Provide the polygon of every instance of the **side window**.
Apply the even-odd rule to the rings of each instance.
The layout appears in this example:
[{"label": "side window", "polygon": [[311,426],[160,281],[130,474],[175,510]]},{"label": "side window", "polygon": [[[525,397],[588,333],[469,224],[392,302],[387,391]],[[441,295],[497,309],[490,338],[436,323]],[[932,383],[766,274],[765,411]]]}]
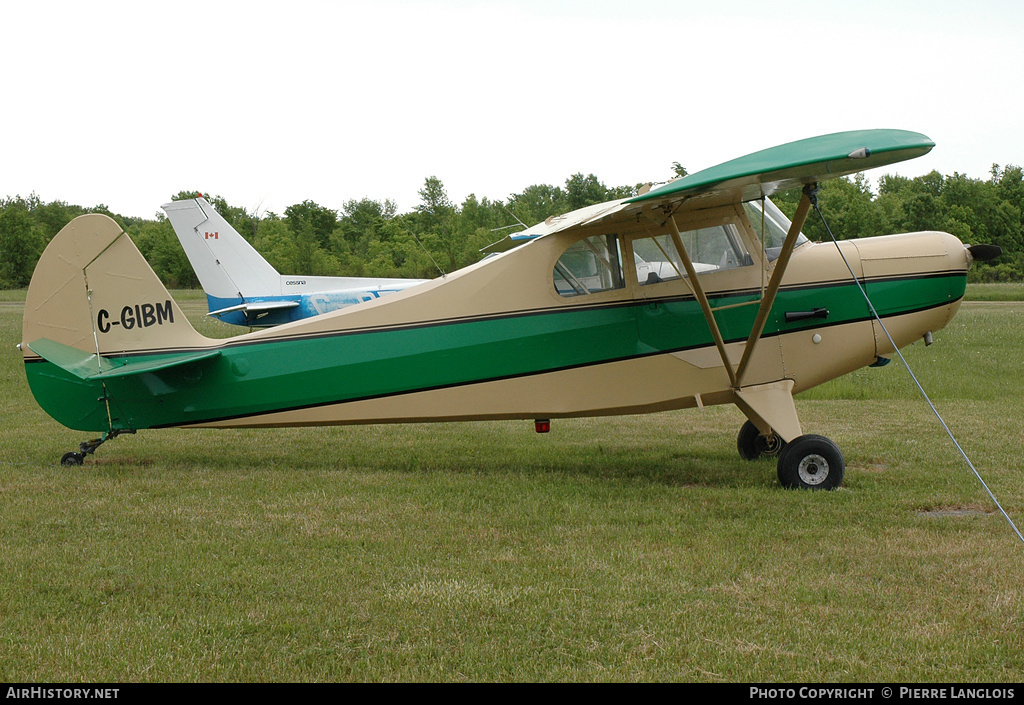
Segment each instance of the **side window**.
[{"label": "side window", "polygon": [[633,251],[638,283],[642,286],[681,278],[686,275],[684,266],[670,234],[663,234],[655,237],[640,238],[633,241]]},{"label": "side window", "polygon": [[560,295],[568,297],[590,294],[624,287],[619,241],[617,235],[599,235],[590,237],[575,243],[566,250],[556,263],[553,273],[554,286]]},{"label": "side window", "polygon": [[753,261],[746,249],[735,227],[730,224],[692,230],[680,233],[682,243],[693,263],[695,270],[698,274],[752,265]]}]

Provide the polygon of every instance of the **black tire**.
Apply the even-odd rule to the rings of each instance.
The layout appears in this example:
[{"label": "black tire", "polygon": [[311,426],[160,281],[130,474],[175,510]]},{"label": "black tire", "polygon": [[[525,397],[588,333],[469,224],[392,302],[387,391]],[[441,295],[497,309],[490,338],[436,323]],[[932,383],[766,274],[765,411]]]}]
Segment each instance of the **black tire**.
[{"label": "black tire", "polygon": [[845,472],[845,462],[841,452],[836,444],[827,438],[815,435],[805,435],[797,438],[786,445],[780,454],[778,462],[778,475],[780,483],[787,489],[834,490],[841,485]]},{"label": "black tire", "polygon": [[61,466],[81,466],[84,462],[84,455],[76,452],[68,452],[63,455],[60,462]]},{"label": "black tire", "polygon": [[752,461],[760,458],[777,456],[782,450],[786,444],[778,434],[773,431],[771,436],[767,437],[763,436],[759,430],[749,419],[744,423],[739,432],[737,442],[739,454],[744,460]]}]

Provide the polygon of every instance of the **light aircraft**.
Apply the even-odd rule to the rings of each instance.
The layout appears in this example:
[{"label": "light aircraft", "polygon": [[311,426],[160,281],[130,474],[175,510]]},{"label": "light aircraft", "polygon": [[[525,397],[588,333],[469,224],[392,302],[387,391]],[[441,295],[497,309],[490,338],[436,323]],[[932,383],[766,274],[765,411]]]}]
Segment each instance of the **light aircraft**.
[{"label": "light aircraft", "polygon": [[325,313],[400,291],[429,280],[282,275],[259,254],[201,195],[197,198],[166,203],[162,206],[207,296],[209,315],[228,323],[253,327],[267,327]]},{"label": "light aircraft", "polygon": [[[62,464],[78,465],[101,444],[119,434],[154,428],[263,427],[532,418],[543,433],[556,418],[634,414],[734,403],[747,418],[737,436],[742,458],[777,455],[778,477],[784,488],[835,489],[843,480],[845,461],[834,441],[803,432],[792,395],[867,365],[947,325],[961,303],[972,258],[991,255],[991,246],[968,247],[949,233],[921,232],[818,244],[799,235],[821,181],[924,155],[935,145],[924,135],[895,129],[835,133],[781,145],[718,165],[643,193],[549,219],[522,234],[527,243],[442,277],[378,299],[291,323],[214,341],[196,332],[125,233],[102,213],[73,219],[51,242],[38,263],[28,291],[21,347],[31,390],[42,409],[67,427],[104,434],[62,457]],[[784,223],[765,198],[776,192],[801,186],[804,191],[792,223]]]}]

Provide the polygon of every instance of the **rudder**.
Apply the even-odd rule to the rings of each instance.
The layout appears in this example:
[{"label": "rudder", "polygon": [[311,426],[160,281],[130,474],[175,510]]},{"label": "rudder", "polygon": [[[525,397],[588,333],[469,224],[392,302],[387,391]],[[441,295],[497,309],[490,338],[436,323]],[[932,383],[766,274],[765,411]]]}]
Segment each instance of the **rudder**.
[{"label": "rudder", "polygon": [[203,197],[171,202],[162,206],[204,290],[211,301],[211,310],[241,303],[249,296],[279,295],[281,291],[280,275]]},{"label": "rudder", "polygon": [[205,348],[211,341],[196,332],[134,244],[113,219],[101,214],[87,214],[74,219],[55,236],[39,259],[27,292],[22,337],[22,352],[27,361],[35,356],[28,346],[36,340],[45,339],[102,356],[121,355],[126,353]]}]

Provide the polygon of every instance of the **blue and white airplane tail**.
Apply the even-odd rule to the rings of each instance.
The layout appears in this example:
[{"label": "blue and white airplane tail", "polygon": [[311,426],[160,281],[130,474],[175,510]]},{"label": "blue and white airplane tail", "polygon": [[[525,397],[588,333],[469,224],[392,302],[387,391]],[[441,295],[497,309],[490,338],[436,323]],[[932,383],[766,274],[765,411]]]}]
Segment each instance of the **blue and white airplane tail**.
[{"label": "blue and white airplane tail", "polygon": [[417,285],[428,280],[280,275],[203,197],[167,203],[162,206],[207,296],[210,315],[228,323],[247,326],[270,326],[317,315],[367,301]]}]

